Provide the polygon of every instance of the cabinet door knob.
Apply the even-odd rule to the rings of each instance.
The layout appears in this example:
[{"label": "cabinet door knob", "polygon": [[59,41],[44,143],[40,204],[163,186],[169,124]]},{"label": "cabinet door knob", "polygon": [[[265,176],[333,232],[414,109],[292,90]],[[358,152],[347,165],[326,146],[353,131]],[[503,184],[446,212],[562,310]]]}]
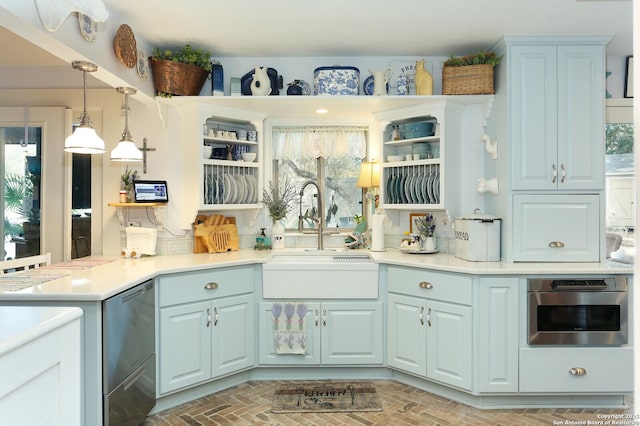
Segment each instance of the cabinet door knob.
[{"label": "cabinet door knob", "polygon": [[214,282],[209,282],[211,283],[207,283],[204,288],[207,290],[213,290],[218,288],[218,283]]},{"label": "cabinet door knob", "polygon": [[419,283],[419,288],[426,289],[432,289],[433,287],[433,285],[429,282],[424,281]]},{"label": "cabinet door knob", "polygon": [[561,241],[551,241],[548,245],[549,247],[554,248],[562,248],[565,246],[563,242]]},{"label": "cabinet door knob", "polygon": [[570,374],[576,376],[584,376],[587,374],[586,369],[585,369],[581,367],[573,367],[575,368],[571,368],[569,371]]}]

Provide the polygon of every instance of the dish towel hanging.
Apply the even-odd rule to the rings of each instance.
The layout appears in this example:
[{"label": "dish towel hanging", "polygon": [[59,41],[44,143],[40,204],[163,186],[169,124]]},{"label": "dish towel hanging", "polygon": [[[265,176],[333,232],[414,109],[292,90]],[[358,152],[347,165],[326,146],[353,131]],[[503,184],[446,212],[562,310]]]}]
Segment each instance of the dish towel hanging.
[{"label": "dish towel hanging", "polygon": [[305,355],[307,352],[307,333],[305,320],[308,310],[306,303],[284,302],[274,302],[272,305],[273,327],[274,344],[276,350],[276,354],[292,354]]}]

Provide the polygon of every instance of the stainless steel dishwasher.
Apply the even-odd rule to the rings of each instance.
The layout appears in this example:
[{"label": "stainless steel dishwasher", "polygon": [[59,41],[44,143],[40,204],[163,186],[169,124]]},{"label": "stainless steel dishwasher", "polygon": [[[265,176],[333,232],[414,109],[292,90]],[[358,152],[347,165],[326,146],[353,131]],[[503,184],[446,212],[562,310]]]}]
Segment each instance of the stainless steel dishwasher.
[{"label": "stainless steel dishwasher", "polygon": [[155,370],[155,290],[153,281],[147,281],[106,300],[102,303],[103,351],[103,411],[104,425],[140,425],[155,404],[156,377]]}]

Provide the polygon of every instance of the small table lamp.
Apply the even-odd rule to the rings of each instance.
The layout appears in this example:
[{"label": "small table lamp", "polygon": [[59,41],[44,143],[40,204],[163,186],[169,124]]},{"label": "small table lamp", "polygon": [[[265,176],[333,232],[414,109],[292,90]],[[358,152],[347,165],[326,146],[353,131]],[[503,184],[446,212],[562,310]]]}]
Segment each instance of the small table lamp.
[{"label": "small table lamp", "polygon": [[375,213],[376,202],[375,204],[375,188],[380,187],[380,163],[372,161],[368,162],[362,162],[359,177],[356,186],[362,188],[363,192],[363,198],[370,200],[371,206],[372,218]]}]

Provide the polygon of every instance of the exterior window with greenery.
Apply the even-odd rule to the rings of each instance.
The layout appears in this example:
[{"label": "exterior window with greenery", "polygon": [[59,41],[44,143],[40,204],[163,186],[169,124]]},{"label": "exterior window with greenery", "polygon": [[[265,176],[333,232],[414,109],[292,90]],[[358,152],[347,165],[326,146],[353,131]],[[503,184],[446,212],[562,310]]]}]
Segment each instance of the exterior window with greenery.
[{"label": "exterior window with greenery", "polygon": [[323,212],[318,212],[314,186],[308,186],[303,197],[301,197],[293,210],[282,222],[287,229],[297,229],[301,202],[304,228],[315,228],[314,222],[323,214],[328,229],[354,228],[356,225],[354,217],[362,215],[362,190],[356,186],[362,159],[366,156],[367,136],[368,129],[364,127],[325,126],[315,127],[274,127],[272,132],[273,142],[273,158],[278,160],[279,182],[287,181],[299,192],[305,181],[317,178],[317,157],[325,157],[325,188]]},{"label": "exterior window with greenery", "polygon": [[40,208],[41,164],[40,160],[42,129],[38,127],[29,127],[25,133],[25,127],[12,127],[0,127],[0,146],[3,151],[4,172],[2,177],[3,207],[4,212],[3,231],[3,259],[10,259],[40,254]]}]

